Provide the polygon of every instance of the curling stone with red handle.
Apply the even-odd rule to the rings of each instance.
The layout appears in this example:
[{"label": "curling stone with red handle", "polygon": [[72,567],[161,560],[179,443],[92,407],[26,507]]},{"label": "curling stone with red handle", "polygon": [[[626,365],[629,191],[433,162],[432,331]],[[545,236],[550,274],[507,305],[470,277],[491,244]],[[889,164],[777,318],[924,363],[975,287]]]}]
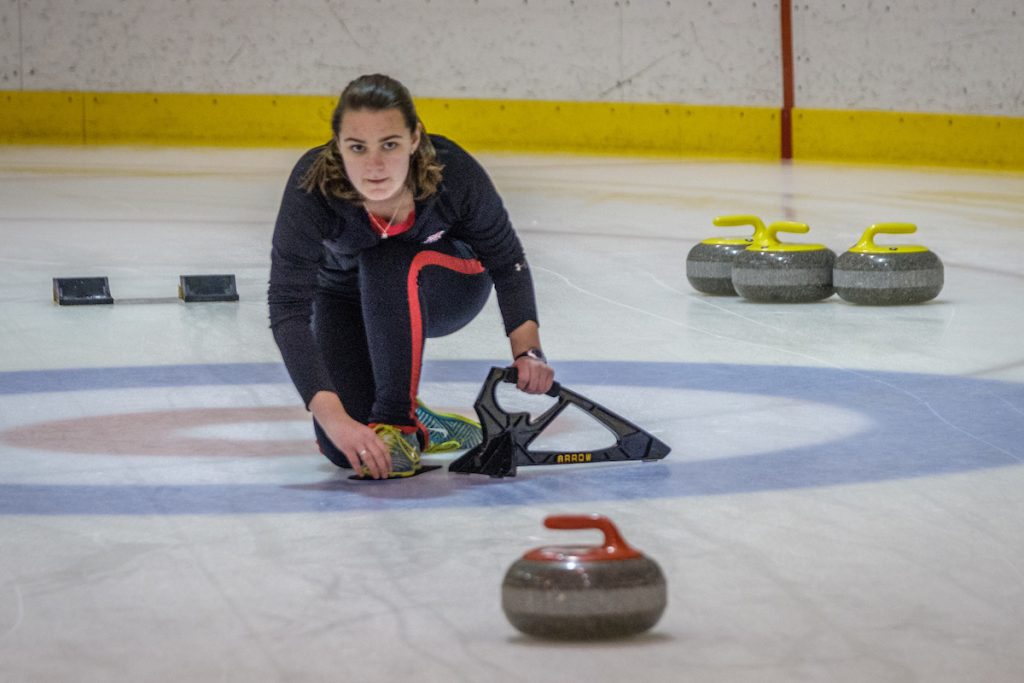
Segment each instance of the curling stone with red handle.
[{"label": "curling stone with red handle", "polygon": [[834,292],[832,281],[835,256],[833,251],[820,244],[781,243],[776,236],[778,232],[805,233],[809,230],[807,224],[788,221],[779,221],[768,225],[761,237],[736,257],[733,263],[732,279],[737,292],[744,298],[754,302],[775,303],[800,303],[817,301],[830,297]]},{"label": "curling stone with red handle", "polygon": [[694,289],[705,294],[729,296],[738,295],[732,283],[732,264],[735,257],[760,237],[765,228],[764,224],[758,217],[750,215],[729,215],[713,218],[713,224],[720,227],[734,227],[752,224],[754,228],[753,236],[745,238],[707,238],[690,249],[686,262],[686,273],[688,281]]},{"label": "curling stone with red handle", "polygon": [[666,581],[658,565],[625,542],[612,522],[602,515],[556,515],[545,518],[545,526],[554,529],[598,529],[604,533],[603,544],[596,546],[554,546],[537,548],[528,552],[509,568],[502,585],[502,608],[512,625],[525,634],[545,638],[576,640],[604,639],[634,635],[649,629],[659,620],[667,604]]},{"label": "curling stone with red handle", "polygon": [[837,294],[843,299],[852,303],[872,305],[902,305],[923,303],[935,298],[942,289],[944,281],[944,266],[938,256],[926,247],[918,245],[878,245],[873,241],[876,234],[909,234],[916,231],[916,225],[909,223],[880,223],[869,227],[858,242],[836,260],[833,277]]}]

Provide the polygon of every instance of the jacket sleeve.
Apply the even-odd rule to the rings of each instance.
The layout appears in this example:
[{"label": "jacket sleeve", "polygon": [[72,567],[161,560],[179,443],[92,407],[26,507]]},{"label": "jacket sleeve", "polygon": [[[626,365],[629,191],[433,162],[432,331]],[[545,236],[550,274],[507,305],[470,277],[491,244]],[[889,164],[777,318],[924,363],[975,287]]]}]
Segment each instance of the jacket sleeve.
[{"label": "jacket sleeve", "polygon": [[531,320],[539,322],[532,278],[522,245],[512,225],[501,198],[483,167],[466,152],[459,150],[454,163],[447,167],[445,183],[449,185],[462,218],[460,228],[455,235],[470,245],[492,278],[506,334],[510,333],[524,322]]},{"label": "jacket sleeve", "polygon": [[335,391],[311,327],[313,300],[319,268],[323,260],[323,240],[331,225],[333,213],[320,193],[316,191],[309,193],[297,187],[313,156],[310,152],[300,160],[291,174],[282,199],[273,234],[268,299],[270,326],[288,372],[306,407],[314,396],[320,390]]}]

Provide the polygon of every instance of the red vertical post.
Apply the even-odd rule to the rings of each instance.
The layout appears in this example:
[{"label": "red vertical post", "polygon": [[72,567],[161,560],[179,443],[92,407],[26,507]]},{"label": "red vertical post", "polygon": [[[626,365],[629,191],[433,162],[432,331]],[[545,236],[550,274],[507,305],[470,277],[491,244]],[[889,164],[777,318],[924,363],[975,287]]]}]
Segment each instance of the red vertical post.
[{"label": "red vertical post", "polygon": [[792,23],[792,5],[791,0],[780,0],[780,24],[783,100],[783,105],[780,113],[781,131],[781,159],[788,160],[793,158],[792,110],[794,106],[794,77]]}]

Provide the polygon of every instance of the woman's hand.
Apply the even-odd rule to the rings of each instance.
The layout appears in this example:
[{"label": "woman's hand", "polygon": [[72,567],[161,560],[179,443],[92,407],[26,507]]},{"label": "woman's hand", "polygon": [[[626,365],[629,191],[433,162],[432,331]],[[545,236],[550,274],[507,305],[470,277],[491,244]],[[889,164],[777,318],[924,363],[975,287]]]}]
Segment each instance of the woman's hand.
[{"label": "woman's hand", "polygon": [[321,425],[325,432],[332,441],[343,453],[355,471],[360,472],[364,464],[372,478],[377,479],[387,478],[391,470],[391,457],[388,449],[373,429],[363,424],[350,419],[348,423],[332,430]]},{"label": "woman's hand", "polygon": [[510,345],[514,360],[513,365],[518,372],[517,387],[522,391],[533,394],[542,394],[550,390],[554,380],[554,371],[547,363],[540,346],[539,330],[536,322],[532,320],[527,320],[509,334]]},{"label": "woman's hand", "polygon": [[337,394],[326,391],[319,391],[310,402],[309,408],[317,422],[331,441],[343,454],[356,472],[361,472],[364,465],[373,479],[387,478],[391,470],[391,458],[388,448],[371,428],[351,418],[344,409]]},{"label": "woman's hand", "polygon": [[521,356],[515,360],[513,366],[517,371],[517,387],[524,392],[532,394],[542,394],[550,390],[554,380],[554,370],[545,361],[531,358],[527,356]]}]

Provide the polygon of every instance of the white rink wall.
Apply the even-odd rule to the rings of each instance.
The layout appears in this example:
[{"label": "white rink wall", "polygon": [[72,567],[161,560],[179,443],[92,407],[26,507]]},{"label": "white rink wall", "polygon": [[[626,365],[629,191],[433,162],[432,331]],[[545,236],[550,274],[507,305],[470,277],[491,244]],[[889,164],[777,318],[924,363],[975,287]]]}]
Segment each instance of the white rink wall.
[{"label": "white rink wall", "polygon": [[[0,90],[300,94],[333,94],[357,74],[378,70],[397,76],[422,97],[681,103],[704,105],[782,106],[779,3],[750,0],[744,2],[657,0],[0,0]],[[1024,116],[1024,4],[1020,0],[887,2],[830,1],[792,5],[797,107]]]},{"label": "white rink wall", "polygon": [[373,71],[387,72],[407,82],[419,96],[521,99],[775,104],[779,87],[777,12],[768,2],[734,9],[731,3],[642,2],[635,0],[241,0],[210,2],[205,0],[1,0],[6,27],[19,12],[22,50],[6,49],[0,71],[5,87],[30,89],[299,94],[334,93],[355,75]]},{"label": "white rink wall", "polygon": [[794,4],[793,19],[797,106],[806,108],[948,113],[1024,117],[1024,2],[1020,0],[828,0],[821,2]]}]

